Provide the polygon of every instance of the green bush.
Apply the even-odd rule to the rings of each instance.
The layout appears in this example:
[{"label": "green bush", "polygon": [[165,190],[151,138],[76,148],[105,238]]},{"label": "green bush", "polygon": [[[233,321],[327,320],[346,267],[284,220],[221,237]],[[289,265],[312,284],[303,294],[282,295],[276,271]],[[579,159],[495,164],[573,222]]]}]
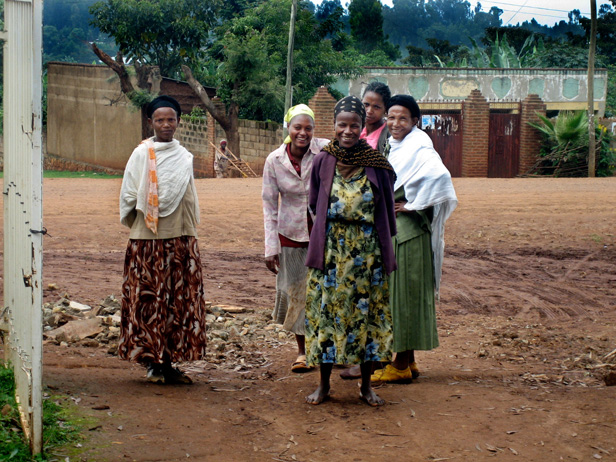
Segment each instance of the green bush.
[{"label": "green bush", "polygon": [[[541,148],[539,160],[531,172],[535,174],[562,177],[584,177],[588,175],[588,158],[589,150],[588,119],[585,111],[569,112],[560,112],[556,120],[537,114],[542,122],[538,123],[529,122],[529,124],[540,131],[545,139]],[[610,146],[613,136],[607,127],[597,124],[595,128],[596,165],[595,175],[599,177],[613,176],[616,165],[616,153]]]}]

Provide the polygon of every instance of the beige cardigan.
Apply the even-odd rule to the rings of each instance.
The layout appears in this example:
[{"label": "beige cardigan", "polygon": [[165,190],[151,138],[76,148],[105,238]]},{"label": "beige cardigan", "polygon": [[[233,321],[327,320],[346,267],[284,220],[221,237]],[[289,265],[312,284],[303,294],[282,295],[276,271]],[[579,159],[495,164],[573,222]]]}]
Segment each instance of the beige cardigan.
[{"label": "beige cardigan", "polygon": [[129,238],[139,240],[164,239],[169,239],[184,236],[192,236],[197,237],[196,225],[197,221],[195,214],[195,199],[192,188],[190,186],[186,188],[186,192],[176,210],[166,217],[160,217],[158,223],[158,234],[156,235],[148,228],[146,227],[144,214],[140,211],[133,209],[127,217],[127,224],[130,228],[130,233]]}]

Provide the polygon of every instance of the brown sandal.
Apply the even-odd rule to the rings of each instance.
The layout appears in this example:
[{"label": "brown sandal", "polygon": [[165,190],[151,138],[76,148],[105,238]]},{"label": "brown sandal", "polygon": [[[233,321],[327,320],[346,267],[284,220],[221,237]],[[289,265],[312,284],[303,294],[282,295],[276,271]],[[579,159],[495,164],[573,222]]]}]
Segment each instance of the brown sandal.
[{"label": "brown sandal", "polygon": [[297,373],[301,373],[310,371],[314,368],[312,367],[307,365],[306,360],[306,355],[299,355],[296,360],[293,364],[291,370],[291,371]]}]

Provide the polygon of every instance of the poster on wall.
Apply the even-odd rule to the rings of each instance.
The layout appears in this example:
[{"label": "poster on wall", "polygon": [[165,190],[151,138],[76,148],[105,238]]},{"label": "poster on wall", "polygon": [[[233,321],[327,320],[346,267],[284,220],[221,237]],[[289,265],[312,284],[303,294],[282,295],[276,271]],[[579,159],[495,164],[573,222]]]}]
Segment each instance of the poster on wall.
[{"label": "poster on wall", "polygon": [[434,130],[435,126],[435,116],[433,115],[422,115],[421,126],[422,130]]}]

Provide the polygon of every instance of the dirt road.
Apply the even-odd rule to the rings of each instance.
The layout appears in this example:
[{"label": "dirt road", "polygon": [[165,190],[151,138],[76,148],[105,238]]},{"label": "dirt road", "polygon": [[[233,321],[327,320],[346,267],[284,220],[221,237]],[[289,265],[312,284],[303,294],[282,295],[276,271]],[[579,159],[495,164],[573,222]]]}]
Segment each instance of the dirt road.
[{"label": "dirt road", "polygon": [[[358,384],[333,377],[333,400],[316,407],[303,404],[303,398],[315,388],[318,374],[291,375],[294,341],[270,342],[255,337],[251,354],[263,357],[259,367],[227,367],[223,356],[212,350],[211,360],[193,368],[194,386],[159,387],[145,382],[143,369],[107,354],[106,348],[45,346],[45,382],[55,392],[70,395],[82,413],[95,419],[78,454],[69,460],[108,461],[246,461],[483,460],[487,459],[537,461],[568,460],[616,460],[616,387],[605,387],[602,377],[616,360],[608,354],[616,348],[616,179],[455,179],[460,204],[446,228],[446,253],[439,316],[440,349],[416,354],[423,375],[411,385],[385,386],[377,391],[389,403],[375,410],[358,401]],[[44,192],[45,225],[52,237],[45,237],[44,286],[54,282],[60,290],[45,290],[45,301],[54,301],[65,293],[80,303],[95,304],[112,293],[118,296],[127,231],[118,222],[117,202],[120,180],[45,179]],[[260,179],[197,180],[201,210],[200,239],[208,297],[214,303],[240,306],[266,318],[274,297],[275,280],[262,263],[262,217],[260,199]]]}]

